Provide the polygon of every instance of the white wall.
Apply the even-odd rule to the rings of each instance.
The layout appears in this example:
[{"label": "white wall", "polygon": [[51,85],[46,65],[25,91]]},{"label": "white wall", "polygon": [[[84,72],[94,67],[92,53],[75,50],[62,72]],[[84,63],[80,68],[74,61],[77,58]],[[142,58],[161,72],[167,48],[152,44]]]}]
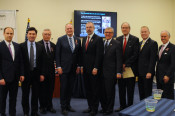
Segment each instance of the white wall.
[{"label": "white wall", "polygon": [[[126,21],[130,23],[131,27],[131,34],[138,36],[140,39],[140,27],[144,25],[148,26],[150,28],[151,34],[152,39],[157,40],[160,46],[161,43],[160,38],[160,34],[161,30],[167,30],[173,35],[175,35],[175,22],[173,18],[175,19],[175,4],[174,0],[70,0],[15,0],[0,0],[0,9],[16,9],[20,11],[17,14],[17,20],[18,36],[19,42],[23,42],[25,37],[25,33],[27,24],[27,18],[32,19],[30,24],[38,29],[38,37],[37,41],[42,39],[41,33],[44,28],[50,28],[52,31],[53,42],[56,43],[58,37],[65,34],[64,27],[67,22],[68,24],[71,19],[73,20],[73,14],[74,10],[86,10],[103,11],[107,11],[118,12],[118,28],[117,26],[118,32],[118,37],[121,33],[120,27],[121,23]],[[172,42],[175,43],[175,40],[171,39]]]}]

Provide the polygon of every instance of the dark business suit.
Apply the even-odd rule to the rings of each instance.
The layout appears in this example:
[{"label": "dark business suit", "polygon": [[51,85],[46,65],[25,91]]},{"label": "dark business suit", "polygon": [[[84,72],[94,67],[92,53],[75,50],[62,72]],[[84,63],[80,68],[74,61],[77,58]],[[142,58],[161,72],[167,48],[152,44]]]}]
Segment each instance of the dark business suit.
[{"label": "dark business suit", "polygon": [[27,42],[22,43],[20,44],[22,52],[22,56],[24,61],[24,69],[25,79],[23,83],[22,84],[22,105],[24,114],[29,114],[29,98],[30,88],[32,84],[32,90],[31,107],[31,113],[32,115],[37,113],[38,109],[38,97],[39,89],[40,79],[40,75],[44,75],[45,73],[45,55],[46,55],[44,51],[44,46],[38,43],[35,43],[36,49],[36,68],[35,66],[33,70],[30,69],[30,61],[28,53],[27,40]]},{"label": "dark business suit", "polygon": [[[131,67],[132,70],[135,76],[137,75],[137,63],[139,51],[139,39],[136,37],[130,34],[129,33],[129,37],[126,45],[125,52],[123,55],[123,64],[125,64],[125,67]],[[118,80],[119,93],[120,103],[120,107],[123,108],[124,108],[133,104],[134,91],[135,85],[135,77],[133,77],[124,79],[123,78],[119,79]],[[119,40],[122,45],[122,49],[123,47],[123,43],[124,43],[123,41],[124,37],[123,35],[117,38],[117,40]],[[128,100],[127,98],[128,103],[126,103],[126,93],[127,91],[127,96]]]},{"label": "dark business suit", "polygon": [[4,113],[5,115],[6,104],[6,100],[8,92],[9,92],[9,113],[11,116],[15,116],[16,114],[16,100],[18,88],[18,83],[20,76],[24,76],[23,65],[21,51],[19,44],[12,42],[12,43],[14,47],[14,54],[12,55],[15,55],[14,60],[13,60],[8,47],[5,42],[6,41],[2,41],[1,43],[0,41],[0,79],[4,79],[6,84],[5,85],[1,85],[1,97],[0,101],[1,109],[1,113]]},{"label": "dark business suit", "polygon": [[[89,42],[87,49],[87,51],[85,48],[87,37],[83,38],[82,47],[82,58],[83,74],[85,86],[86,94],[87,99],[90,110],[96,113],[97,113],[99,102],[99,80],[102,67],[103,54],[104,50],[104,46],[102,38],[101,38],[95,34],[94,34]],[[94,76],[92,75],[92,71],[95,67],[98,71],[98,74]]]},{"label": "dark business suit", "polygon": [[[120,42],[112,39],[107,47],[104,51],[103,64],[102,78],[103,88],[102,86],[101,91],[103,99],[101,102],[102,107],[104,111],[110,112],[114,111],[113,110],[115,98],[115,86],[117,79],[116,75],[118,74],[116,73],[122,73],[122,50]],[[106,44],[104,40],[104,45]]]},{"label": "dark business suit", "polygon": [[[49,52],[47,52],[47,48],[45,47],[45,54],[47,54],[45,58],[46,58],[45,66],[48,67],[45,70],[45,78],[44,82],[40,83],[39,98],[40,104],[40,108],[47,108],[48,110],[52,108],[53,108],[52,100],[53,94],[55,83],[55,67],[54,63],[55,59],[55,55],[56,47],[54,43],[50,42],[50,47]],[[44,40],[42,40],[37,43],[39,43],[43,45],[44,47]]]},{"label": "dark business suit", "polygon": [[[163,92],[162,96],[163,98],[174,99],[174,80],[175,64],[175,48],[174,44],[170,43],[169,43],[162,53],[161,57],[162,58],[158,59],[157,64],[156,73],[157,87],[158,89],[162,89],[163,91]],[[169,78],[169,79],[168,83],[164,83],[163,79],[165,75],[166,76],[170,77]],[[160,50],[162,46],[160,46],[159,48],[159,52]]]},{"label": "dark business suit", "polygon": [[75,47],[73,53],[72,51],[68,40],[67,35],[65,35],[59,38],[58,39],[56,46],[56,66],[62,68],[63,73],[64,74],[60,75],[60,84],[61,82],[60,89],[60,95],[61,93],[60,100],[62,110],[67,110],[71,107],[70,104],[71,97],[74,85],[76,74],[76,68],[78,67],[80,58],[81,43],[80,39],[74,36],[73,35]]},{"label": "dark business suit", "polygon": [[[150,38],[148,38],[148,39],[142,48],[141,50],[141,46],[143,41],[140,42],[140,47],[139,47],[140,49],[138,63],[138,72],[139,76],[138,81],[139,90],[140,100],[141,100],[147,97],[152,95],[152,86],[153,78],[155,74],[155,66],[157,58],[158,49],[158,45],[156,41],[155,41]],[[150,79],[146,79],[146,77],[147,73],[151,73],[151,77]]]}]

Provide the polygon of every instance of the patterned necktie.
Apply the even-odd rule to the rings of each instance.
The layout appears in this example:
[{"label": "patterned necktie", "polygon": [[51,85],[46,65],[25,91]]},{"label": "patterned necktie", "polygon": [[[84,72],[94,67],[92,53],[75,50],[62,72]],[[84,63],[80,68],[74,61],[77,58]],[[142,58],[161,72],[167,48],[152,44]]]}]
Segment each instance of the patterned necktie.
[{"label": "patterned necktie", "polygon": [[126,37],[126,35],[124,39],[123,50],[123,55],[125,53],[126,43],[127,45]]},{"label": "patterned necktie", "polygon": [[141,46],[140,50],[142,50],[143,47],[145,43],[145,40],[143,40]]},{"label": "patterned necktie", "polygon": [[108,39],[105,44],[105,53],[106,53],[108,45]]},{"label": "patterned necktie", "polygon": [[33,70],[34,66],[34,54],[33,43],[31,41],[30,52],[30,70]]},{"label": "patterned necktie", "polygon": [[90,37],[89,35],[85,45],[85,49],[87,52],[87,49],[89,42]]},{"label": "patterned necktie", "polygon": [[50,52],[50,51],[48,43],[46,43],[47,53],[49,56]]},{"label": "patterned necktie", "polygon": [[10,53],[12,57],[13,60],[13,54],[11,49],[11,45],[10,42],[8,46],[9,48]]},{"label": "patterned necktie", "polygon": [[164,49],[164,45],[162,45],[162,46],[159,53],[159,59],[160,59]]},{"label": "patterned necktie", "polygon": [[73,45],[72,38],[69,38],[70,42],[70,46],[72,53],[74,49],[73,50]]}]

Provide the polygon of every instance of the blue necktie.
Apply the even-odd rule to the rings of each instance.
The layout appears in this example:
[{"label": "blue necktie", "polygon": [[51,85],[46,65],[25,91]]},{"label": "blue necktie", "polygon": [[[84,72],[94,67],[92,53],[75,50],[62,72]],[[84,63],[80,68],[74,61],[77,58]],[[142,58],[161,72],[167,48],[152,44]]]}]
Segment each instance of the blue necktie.
[{"label": "blue necktie", "polygon": [[74,49],[73,50],[73,45],[72,38],[69,38],[70,42],[70,46],[72,53]]}]

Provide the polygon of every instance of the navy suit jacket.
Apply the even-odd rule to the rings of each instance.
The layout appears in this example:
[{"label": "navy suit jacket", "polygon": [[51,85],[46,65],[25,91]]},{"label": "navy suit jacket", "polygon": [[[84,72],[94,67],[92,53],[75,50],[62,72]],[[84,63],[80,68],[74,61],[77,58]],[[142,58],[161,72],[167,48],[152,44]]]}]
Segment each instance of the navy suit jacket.
[{"label": "navy suit jacket", "polygon": [[[140,51],[139,53],[138,68],[139,76],[145,76],[145,78],[147,73],[151,73],[154,77],[155,71],[155,67],[157,59],[158,47],[158,46],[157,42],[153,40],[150,37],[146,42],[143,47]],[[141,40],[139,48],[141,48],[142,42]]]},{"label": "navy suit jacket", "polygon": [[109,78],[114,79],[116,78],[116,74],[118,73],[122,73],[122,50],[120,42],[112,39],[109,44],[105,53],[104,52],[103,63],[103,72],[104,78]]},{"label": "navy suit jacket", "polygon": [[[36,68],[35,66],[37,73],[38,77],[41,75],[45,75],[45,57],[46,55],[44,51],[44,46],[41,44],[35,42],[36,44]],[[30,73],[30,62],[28,54],[27,42],[23,42],[25,43],[21,43],[20,45],[22,53],[22,57],[24,62],[24,71],[25,77],[26,77],[24,81],[27,81],[29,79]],[[39,82],[39,77],[38,80]]]},{"label": "navy suit jacket", "polygon": [[81,47],[81,42],[79,38],[74,36],[73,38],[74,38],[75,47],[73,53],[70,47],[69,42],[67,36],[68,35],[65,35],[59,38],[58,39],[56,46],[56,65],[57,67],[61,67],[63,71],[63,73],[67,73],[71,71],[71,70],[76,71],[77,66],[79,66],[80,59]]},{"label": "navy suit jacket", "polygon": [[82,63],[84,72],[87,73],[91,74],[93,69],[96,68],[99,70],[101,70],[102,66],[103,58],[104,48],[103,39],[94,33],[94,34],[91,39],[88,45],[87,50],[86,52],[85,47],[87,37],[85,37],[83,38],[82,47]]},{"label": "navy suit jacket", "polygon": [[4,79],[6,83],[7,82],[11,82],[15,80],[18,81],[20,76],[23,76],[24,75],[23,64],[21,50],[19,44],[18,44],[14,42],[12,42],[14,46],[15,57],[14,60],[13,60],[11,55],[9,49],[6,44],[5,41],[1,41],[3,42],[0,42],[0,79]]},{"label": "navy suit jacket", "polygon": [[[127,65],[125,66],[127,67],[131,67],[136,77],[138,73],[137,68],[137,63],[139,52],[139,38],[137,38],[137,37],[130,34],[129,33],[129,37],[126,45],[125,52],[123,55],[123,64]],[[120,36],[116,39],[121,42],[122,47],[123,48],[123,36],[124,35]],[[122,48],[122,51],[124,50]]]},{"label": "navy suit jacket", "polygon": [[[159,57],[157,63],[156,76],[158,81],[163,84],[164,83],[163,79],[165,75],[169,77],[170,78],[169,83],[174,83],[174,79],[175,65],[175,45],[171,43],[169,43],[162,53],[160,60]],[[160,46],[159,48],[159,52],[160,50],[162,46]]]}]

